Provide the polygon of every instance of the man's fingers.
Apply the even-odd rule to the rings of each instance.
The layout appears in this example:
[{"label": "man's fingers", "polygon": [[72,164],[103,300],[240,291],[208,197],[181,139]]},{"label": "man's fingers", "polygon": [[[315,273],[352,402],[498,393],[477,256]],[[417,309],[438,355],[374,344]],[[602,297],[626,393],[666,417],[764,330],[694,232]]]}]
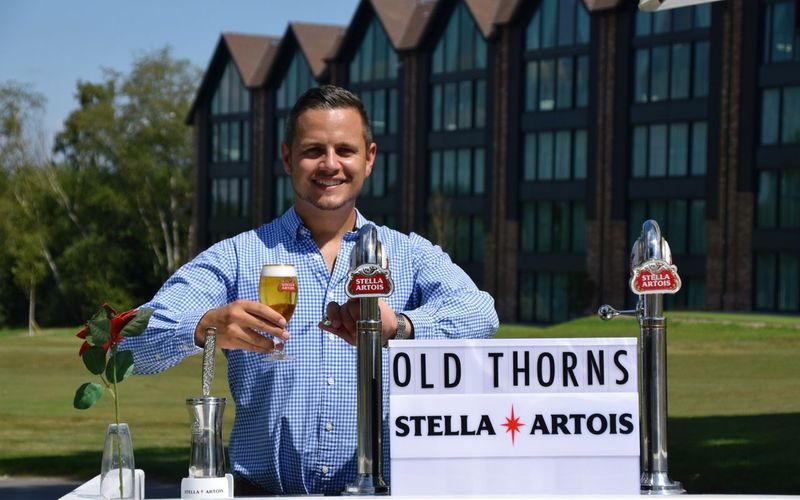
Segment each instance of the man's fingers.
[{"label": "man's fingers", "polygon": [[273,309],[258,302],[246,301],[241,302],[243,312],[244,311],[250,318],[255,318],[261,322],[261,326],[250,326],[263,331],[269,331],[267,324],[270,324],[283,330],[287,323],[286,319],[279,313]]},{"label": "man's fingers", "polygon": [[[340,309],[341,319],[342,325],[340,329],[354,335],[356,331],[356,323],[357,315],[359,312],[357,300],[356,302],[351,300]],[[351,304],[355,304],[355,315]]]},{"label": "man's fingers", "polygon": [[344,330],[342,327],[338,328],[332,326],[334,325],[327,325],[323,322],[320,322],[318,326],[323,330],[334,334],[338,336],[344,340],[351,345],[356,346],[356,337],[355,332],[351,332]]},{"label": "man's fingers", "polygon": [[330,302],[326,307],[326,316],[330,323],[333,328],[336,329],[340,328],[342,323],[341,318],[340,311],[341,307],[338,303],[334,302]]}]

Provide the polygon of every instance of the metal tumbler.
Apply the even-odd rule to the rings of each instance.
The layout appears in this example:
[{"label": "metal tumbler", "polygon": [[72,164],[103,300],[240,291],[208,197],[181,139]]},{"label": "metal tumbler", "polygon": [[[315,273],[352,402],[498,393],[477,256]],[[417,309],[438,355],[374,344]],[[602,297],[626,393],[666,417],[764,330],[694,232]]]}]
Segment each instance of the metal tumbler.
[{"label": "metal tumbler", "polygon": [[200,398],[188,398],[186,402],[191,422],[191,444],[189,466],[189,478],[206,478],[225,477],[225,462],[223,438],[223,416],[226,403],[226,397],[202,397]]}]

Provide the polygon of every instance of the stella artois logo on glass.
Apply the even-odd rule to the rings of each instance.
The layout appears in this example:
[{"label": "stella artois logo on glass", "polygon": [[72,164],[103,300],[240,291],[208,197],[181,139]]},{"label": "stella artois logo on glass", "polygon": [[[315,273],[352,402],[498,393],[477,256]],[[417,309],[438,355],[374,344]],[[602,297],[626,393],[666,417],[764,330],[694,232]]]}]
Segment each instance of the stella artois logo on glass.
[{"label": "stella artois logo on glass", "polygon": [[370,264],[364,264],[350,272],[345,290],[347,295],[352,298],[379,297],[387,297],[393,293],[393,283],[388,270],[376,265]]},{"label": "stella artois logo on glass", "polygon": [[653,259],[643,263],[639,266],[634,268],[630,283],[631,290],[638,295],[653,294],[674,294],[681,288],[681,281],[677,271],[677,267],[663,260],[657,259]]},{"label": "stella artois logo on glass", "polygon": [[293,265],[279,264],[273,265],[264,265],[262,268],[259,287],[259,297],[261,302],[275,310],[283,316],[287,322],[291,319],[296,306],[298,286],[296,269]]}]

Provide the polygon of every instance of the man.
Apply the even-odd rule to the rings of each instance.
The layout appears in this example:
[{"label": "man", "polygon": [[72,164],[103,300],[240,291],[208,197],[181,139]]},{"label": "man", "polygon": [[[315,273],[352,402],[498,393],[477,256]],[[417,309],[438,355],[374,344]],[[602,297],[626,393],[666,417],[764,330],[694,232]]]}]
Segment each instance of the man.
[{"label": "man", "polygon": [[[356,477],[356,365],[355,328],[358,312],[355,301],[348,302],[344,288],[357,229],[368,222],[355,208],[356,198],[372,170],[376,149],[366,115],[359,99],[342,88],[329,85],[309,90],[297,101],[288,118],[284,143],[281,147],[284,168],[294,187],[294,206],[270,223],[215,244],[176,272],[147,306],[156,310],[144,335],[126,340],[122,347],[134,350],[136,373],[155,373],[178,363],[186,356],[200,352],[206,327],[216,327],[217,345],[224,348],[228,361],[229,386],[235,400],[236,414],[229,447],[233,472],[237,479],[237,495],[250,492],[265,494],[339,493]],[[395,288],[393,295],[380,302],[384,341],[394,337],[435,339],[487,337],[499,326],[491,297],[480,291],[463,271],[451,262],[447,255],[417,234],[405,235],[382,226],[377,233],[389,257]],[[298,304],[290,322],[258,300],[258,284],[262,264],[294,264],[298,274]],[[270,336],[281,337],[294,361],[274,362],[264,359],[274,346]],[[388,425],[384,425],[385,460],[388,478]],[[332,322],[327,332],[320,329],[320,320],[325,313]],[[388,381],[387,357],[384,357],[384,381]],[[384,399],[384,420],[388,415],[388,398]]]}]

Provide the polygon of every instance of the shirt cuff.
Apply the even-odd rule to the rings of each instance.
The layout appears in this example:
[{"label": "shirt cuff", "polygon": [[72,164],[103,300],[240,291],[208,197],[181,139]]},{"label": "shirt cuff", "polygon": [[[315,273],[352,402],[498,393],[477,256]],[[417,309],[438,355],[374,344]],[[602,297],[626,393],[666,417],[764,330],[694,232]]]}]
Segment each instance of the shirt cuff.
[{"label": "shirt cuff", "polygon": [[182,350],[184,355],[192,355],[202,352],[204,348],[198,347],[195,343],[195,332],[198,324],[206,312],[186,312],[183,316],[179,323],[176,333],[178,341],[178,347]]},{"label": "shirt cuff", "polygon": [[422,311],[416,310],[398,312],[407,317],[413,327],[413,339],[432,339],[436,338],[435,329],[435,325],[431,317],[430,317]]}]

